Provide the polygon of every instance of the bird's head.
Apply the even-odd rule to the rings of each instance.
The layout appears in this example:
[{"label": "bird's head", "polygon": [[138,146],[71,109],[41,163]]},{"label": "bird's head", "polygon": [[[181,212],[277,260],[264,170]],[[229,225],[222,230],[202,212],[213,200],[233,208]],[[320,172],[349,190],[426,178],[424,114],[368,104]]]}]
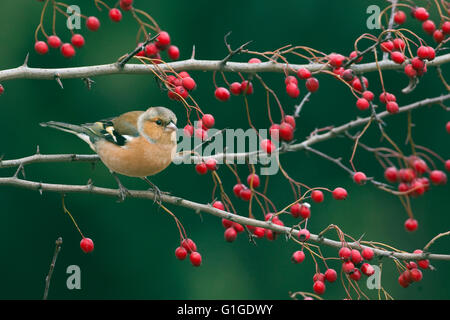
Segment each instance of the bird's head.
[{"label": "bird's head", "polygon": [[164,107],[151,107],[138,117],[138,131],[148,140],[152,143],[162,143],[167,144],[176,142],[176,128],[177,119],[174,113],[170,110]]}]

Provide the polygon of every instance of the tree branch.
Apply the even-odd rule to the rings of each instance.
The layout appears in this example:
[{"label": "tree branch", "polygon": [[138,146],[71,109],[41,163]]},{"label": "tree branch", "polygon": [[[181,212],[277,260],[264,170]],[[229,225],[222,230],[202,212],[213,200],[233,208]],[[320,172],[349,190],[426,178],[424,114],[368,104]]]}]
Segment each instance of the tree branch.
[{"label": "tree branch", "polygon": [[[204,212],[212,215],[239,223],[243,225],[248,225],[265,228],[281,234],[298,237],[299,231],[290,227],[279,226],[269,221],[263,221],[245,217],[228,212],[216,209],[210,205],[198,203],[178,197],[164,194],[160,194],[162,202],[194,210],[194,212]],[[0,185],[13,186],[32,190],[62,193],[85,193],[103,195],[115,197],[119,196],[120,190],[98,187],[91,185],[70,185],[45,183],[30,181],[12,177],[7,178],[0,178]],[[393,258],[403,260],[417,260],[426,259],[450,261],[450,255],[426,253],[416,254],[401,252],[397,252],[373,248],[370,247],[377,256]],[[310,241],[326,245],[331,247],[338,248],[342,247],[342,242],[329,239],[311,233]],[[149,199],[154,200],[154,193],[150,191],[129,190],[129,197],[134,198]],[[359,244],[358,242],[350,242],[346,244],[351,248],[358,249],[362,249],[368,247]]]},{"label": "tree branch", "polygon": [[[122,68],[116,63],[100,65],[66,68],[52,68],[48,69],[40,68],[31,68],[26,65],[15,68],[0,71],[0,81],[16,79],[31,79],[54,80],[56,76],[60,79],[81,78],[86,78],[103,75],[126,74],[152,74],[155,69],[166,71],[173,70],[178,71],[217,71],[232,72],[255,73],[269,72],[276,73],[284,73],[287,71],[293,74],[296,69],[305,68],[313,72],[323,70],[324,64],[290,64],[266,62],[256,64],[252,63],[228,62],[224,66],[221,60],[204,60],[188,59],[188,60],[173,62],[165,64],[154,65],[134,64],[127,64]],[[378,71],[377,63],[373,62],[364,64],[350,66],[356,74]],[[404,67],[389,60],[377,62],[381,70],[399,70]],[[433,61],[427,62],[428,67],[441,65],[450,62],[450,53],[435,58]]]}]

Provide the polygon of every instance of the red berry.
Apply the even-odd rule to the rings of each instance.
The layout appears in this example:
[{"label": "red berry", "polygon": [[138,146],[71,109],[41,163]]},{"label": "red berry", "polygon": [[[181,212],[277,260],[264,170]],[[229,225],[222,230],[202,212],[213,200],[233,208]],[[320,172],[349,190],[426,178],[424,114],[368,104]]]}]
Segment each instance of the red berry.
[{"label": "red berry", "polygon": [[364,98],[359,98],[356,103],[357,108],[362,111],[366,110],[368,109],[370,105],[368,101]]},{"label": "red berry", "polygon": [[416,176],[414,171],[410,168],[405,168],[407,169],[400,169],[399,172],[399,178],[404,182],[410,182],[415,179]]},{"label": "red berry", "polygon": [[69,58],[73,57],[75,54],[76,53],[75,50],[71,44],[67,43],[66,43],[61,46],[61,52],[64,57]]},{"label": "red berry", "polygon": [[253,92],[253,87],[252,83],[246,80],[241,83],[241,92],[246,95],[251,95]]},{"label": "red berry", "polygon": [[300,263],[304,261],[305,257],[305,255],[303,251],[295,251],[292,256],[291,258],[292,262],[296,263]]},{"label": "red berry", "polygon": [[247,177],[247,183],[250,187],[257,188],[259,187],[260,183],[260,179],[258,175],[253,173]]},{"label": "red berry", "polygon": [[410,283],[410,282],[405,276],[403,272],[399,277],[398,280],[399,284],[404,288],[408,287]]},{"label": "red berry", "polygon": [[220,201],[213,201],[215,202],[211,205],[215,208],[221,210],[225,210],[224,204]]},{"label": "red berry", "polygon": [[359,281],[361,277],[361,273],[358,269],[354,269],[354,271],[350,273],[350,278],[354,280],[355,281]]},{"label": "red berry", "polygon": [[181,246],[188,251],[188,253],[194,252],[197,251],[197,247],[195,243],[192,239],[188,238],[187,238],[183,240]]},{"label": "red berry", "polygon": [[49,49],[48,48],[48,44],[43,41],[37,41],[34,47],[36,52],[39,54],[43,55],[47,53]]},{"label": "red berry", "polygon": [[399,25],[403,24],[406,20],[406,15],[404,11],[399,10],[395,13],[394,17],[394,21]]},{"label": "red berry", "polygon": [[110,19],[114,22],[119,22],[122,18],[122,14],[120,10],[116,8],[112,8],[111,10],[110,8],[109,15]]},{"label": "red berry", "polygon": [[187,256],[187,250],[183,247],[181,246],[176,248],[175,253],[176,258],[180,260],[184,260]]},{"label": "red berry", "polygon": [[423,70],[425,66],[425,63],[419,57],[415,57],[411,60],[411,64],[414,69],[418,71],[421,70]]},{"label": "red berry", "polygon": [[316,281],[320,281],[324,282],[325,280],[325,275],[322,273],[316,273],[313,277],[313,281],[316,282]]},{"label": "red berry", "polygon": [[396,51],[392,52],[391,51],[390,57],[391,55],[391,60],[398,64],[402,64],[405,60],[405,57],[403,53]]},{"label": "red berry", "polygon": [[288,115],[284,117],[284,121],[282,122],[286,122],[292,126],[292,128],[295,128],[296,126],[295,118],[293,116],[289,115]]},{"label": "red berry", "polygon": [[99,29],[100,25],[100,21],[95,16],[91,16],[87,18],[86,23],[87,28],[92,31],[97,31]]},{"label": "red berry", "polygon": [[417,50],[417,56],[421,59],[428,59],[429,55],[429,52],[428,47],[424,46],[420,46]]},{"label": "red berry", "polygon": [[296,83],[291,82],[286,85],[286,91],[289,96],[293,98],[297,98],[300,94],[300,91]]},{"label": "red berry", "polygon": [[290,141],[293,139],[294,135],[294,130],[292,126],[286,122],[282,122],[279,129],[279,134],[281,139],[286,141]]},{"label": "red berry", "polygon": [[351,252],[351,261],[356,265],[357,265],[362,262],[363,259],[359,251],[355,249],[352,249]]},{"label": "red berry", "polygon": [[367,260],[371,260],[374,256],[374,251],[370,248],[364,248],[361,253],[364,259]]},{"label": "red berry", "polygon": [[181,71],[178,75],[181,79],[182,78],[190,77],[189,73],[185,71]]},{"label": "red berry", "polygon": [[422,273],[419,269],[415,268],[414,268],[410,270],[410,279],[415,282],[417,282],[421,281],[423,277]]},{"label": "red berry", "polygon": [[335,282],[337,279],[337,273],[334,269],[330,268],[331,269],[327,269],[324,275],[326,280],[331,283],[331,282]]},{"label": "red berry", "polygon": [[339,256],[342,260],[346,260],[350,259],[351,255],[351,249],[350,249],[347,247],[342,247],[339,251]]},{"label": "red berry", "polygon": [[409,77],[412,78],[416,77],[417,76],[417,72],[411,64],[407,64],[404,69],[405,74]]},{"label": "red berry", "polygon": [[178,60],[180,56],[180,52],[178,47],[174,45],[170,45],[168,49],[168,56],[173,60]]},{"label": "red berry", "polygon": [[235,231],[239,233],[244,231],[245,230],[243,226],[241,224],[234,222],[233,223],[232,227],[233,227]]},{"label": "red berry", "polygon": [[435,23],[431,20],[427,20],[423,22],[422,27],[425,32],[431,35],[433,34],[436,29],[436,27]]},{"label": "red berry", "polygon": [[222,224],[226,229],[232,227],[234,223],[235,222],[226,219],[222,219]]},{"label": "red berry", "polygon": [[237,184],[233,187],[233,191],[236,196],[236,197],[240,197],[240,193],[245,187],[245,185],[241,184]]},{"label": "red berry", "polygon": [[360,268],[361,272],[368,276],[370,276],[374,274],[375,272],[375,268],[374,270],[373,266],[368,263],[363,263]]},{"label": "red berry", "polygon": [[[351,84],[354,89],[361,92],[362,90],[363,92],[363,87],[359,78],[355,77]],[[367,89],[369,85],[367,78],[363,77],[363,81],[364,83],[365,89]]]},{"label": "red berry", "polygon": [[247,201],[249,201],[251,197],[252,193],[250,189],[246,188],[245,188],[241,190],[239,196],[242,200]]},{"label": "red berry", "polygon": [[433,37],[436,43],[441,43],[445,38],[445,37],[444,33],[440,30],[436,30],[435,32],[434,30]]},{"label": "red berry", "polygon": [[294,76],[287,76],[285,79],[285,84],[288,85],[290,83],[294,83],[296,86],[298,83],[297,77],[296,79]]},{"label": "red berry", "polygon": [[311,92],[316,92],[319,88],[319,82],[316,78],[312,77],[308,78],[305,84],[308,91]]},{"label": "red berry", "polygon": [[232,227],[225,230],[224,237],[227,242],[232,242],[236,239],[237,235],[237,234],[236,230]]},{"label": "red berry", "polygon": [[421,21],[424,21],[428,19],[429,18],[429,14],[427,10],[425,8],[421,7],[415,9],[414,14],[415,18]]},{"label": "red berry", "polygon": [[297,203],[295,204],[290,207],[290,211],[291,215],[295,218],[298,218],[300,216],[300,212],[301,204]]},{"label": "red berry", "polygon": [[316,294],[320,295],[324,293],[326,289],[324,282],[320,281],[316,281],[313,286],[313,289]]},{"label": "red berry", "polygon": [[432,170],[430,174],[430,179],[434,184],[438,185],[442,185],[446,184],[447,180],[447,176],[446,175],[443,171],[437,170]]},{"label": "red berry", "polygon": [[208,169],[205,163],[201,162],[203,163],[199,163],[195,166],[195,170],[198,172],[196,173],[203,175],[207,173]]},{"label": "red berry", "polygon": [[227,88],[222,87],[218,87],[215,91],[215,96],[218,100],[223,101],[227,101],[230,97],[230,93]]},{"label": "red berry", "polygon": [[268,139],[263,139],[265,140],[262,140],[260,145],[262,150],[268,154],[271,154],[276,148],[272,141]]},{"label": "red berry", "polygon": [[390,167],[385,170],[384,175],[387,181],[392,182],[392,183],[397,182],[399,177],[398,170],[394,167]]},{"label": "red berry", "polygon": [[442,26],[442,30],[445,35],[449,35],[450,33],[450,21],[445,21],[447,22],[444,22]]},{"label": "red berry", "polygon": [[425,173],[428,169],[428,167],[425,161],[421,159],[415,159],[413,163],[414,169],[420,174],[421,174]]},{"label": "red berry", "polygon": [[342,63],[344,62],[345,58],[343,55],[333,53],[328,56],[329,62],[333,67],[337,68],[341,67]]},{"label": "red berry", "polygon": [[3,85],[0,84],[0,95],[2,95],[4,91],[4,89]]},{"label": "red berry", "polygon": [[264,237],[265,233],[265,229],[260,227],[256,227],[253,232],[256,237],[260,238]]},{"label": "red berry", "polygon": [[390,52],[394,49],[394,45],[392,41],[388,40],[390,41],[386,41],[380,44],[380,49],[381,47],[382,51],[386,52]]},{"label": "red berry", "polygon": [[215,121],[214,117],[210,114],[204,114],[202,118],[202,124],[207,128],[212,128],[214,126],[215,122]]},{"label": "red berry", "polygon": [[343,272],[348,274],[349,273],[353,272],[355,270],[355,266],[354,266],[353,262],[349,261],[345,261],[344,263],[343,261],[342,268]]},{"label": "red berry", "polygon": [[406,230],[412,232],[416,230],[417,230],[418,226],[418,221],[416,219],[410,218],[406,220],[404,225]]},{"label": "red berry", "polygon": [[84,37],[82,35],[78,34],[74,34],[71,39],[71,42],[75,47],[80,48],[84,46],[85,42]]},{"label": "red berry", "polygon": [[[446,170],[449,171],[450,171],[450,159],[448,160],[446,160],[445,165]],[[1,91],[0,93],[1,95]]]},{"label": "red berry", "polygon": [[213,171],[217,170],[217,162],[214,158],[211,158],[207,159],[205,163],[208,170]]},{"label": "red berry", "polygon": [[[420,268],[424,269],[428,269],[429,267],[429,261],[428,259],[424,259],[422,260],[418,260],[417,263]],[[423,252],[423,251],[418,249],[413,251],[414,254],[422,254]]]},{"label": "red berry", "polygon": [[127,11],[131,10],[132,6],[133,0],[120,0],[120,6],[123,11]]},{"label": "red berry", "polygon": [[367,100],[368,101],[373,101],[374,97],[374,95],[372,91],[369,91],[367,90],[363,92],[363,98]]},{"label": "red berry", "polygon": [[406,46],[405,42],[401,39],[399,38],[397,38],[393,40],[394,50],[402,51],[404,50]]},{"label": "red berry", "polygon": [[155,58],[159,52],[160,51],[158,47],[154,44],[156,43],[150,43],[145,46],[145,53],[147,57]]},{"label": "red berry", "polygon": [[[350,59],[353,59],[357,57],[360,52],[354,51],[352,51],[349,56]],[[358,63],[362,61],[363,57],[364,56],[360,56],[355,62],[356,63]]]},{"label": "red berry", "polygon": [[55,35],[52,35],[48,37],[47,42],[50,47],[54,48],[58,48],[60,47],[62,43],[59,37]]},{"label": "red berry", "polygon": [[353,80],[354,78],[354,74],[353,70],[349,69],[342,71],[342,77],[345,81],[349,82]]},{"label": "red berry", "polygon": [[354,179],[355,183],[359,184],[363,184],[365,183],[367,179],[366,175],[362,172],[356,172],[353,176],[353,181]]},{"label": "red berry", "polygon": [[306,229],[303,229],[299,231],[298,236],[299,240],[303,242],[305,242],[309,240],[310,236],[310,232]]},{"label": "red berry", "polygon": [[258,58],[252,58],[247,62],[251,64],[254,63],[261,63],[261,60]]},{"label": "red berry", "polygon": [[84,236],[80,243],[80,248],[86,253],[92,252],[94,249],[94,242],[89,238],[84,238]]},{"label": "red berry", "polygon": [[196,87],[196,83],[194,79],[190,77],[187,77],[182,79],[182,85],[186,90],[191,91],[195,89]]},{"label": "red berry", "polygon": [[273,124],[269,129],[269,133],[272,138],[276,140],[278,140],[280,136],[280,125],[278,124]]},{"label": "red berry", "polygon": [[195,129],[195,137],[201,140],[202,140],[202,141],[207,139],[208,135],[206,130],[202,128],[199,128]]},{"label": "red berry", "polygon": [[241,83],[237,82],[233,82],[230,86],[230,90],[233,95],[240,95],[242,90],[241,85]]},{"label": "red berry", "polygon": [[190,260],[192,265],[196,267],[200,266],[202,261],[202,257],[201,257],[200,253],[196,252],[192,252],[190,255]]},{"label": "red berry", "polygon": [[311,196],[312,200],[317,203],[319,203],[323,201],[324,200],[324,196],[322,191],[318,190],[314,190],[313,192],[312,190]]},{"label": "red berry", "polygon": [[386,108],[389,113],[394,114],[398,113],[399,111],[399,107],[397,103],[393,101],[389,101],[386,105]]},{"label": "red berry", "polygon": [[344,188],[338,187],[334,189],[332,193],[333,198],[337,200],[345,200],[347,197],[347,192]]},{"label": "red berry", "polygon": [[450,120],[449,122],[447,122],[446,126],[446,130],[450,135]]},{"label": "red berry", "polygon": [[166,48],[170,45],[171,41],[170,36],[166,31],[161,31],[155,42],[158,47],[164,50]]},{"label": "red berry", "polygon": [[300,68],[297,72],[297,75],[299,78],[304,80],[309,78],[311,77],[311,73],[308,69],[304,68]]}]

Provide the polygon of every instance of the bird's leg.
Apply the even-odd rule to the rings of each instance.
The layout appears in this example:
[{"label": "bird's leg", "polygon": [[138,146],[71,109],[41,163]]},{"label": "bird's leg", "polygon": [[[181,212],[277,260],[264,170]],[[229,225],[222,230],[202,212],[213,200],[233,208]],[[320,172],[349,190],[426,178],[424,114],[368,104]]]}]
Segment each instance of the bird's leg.
[{"label": "bird's leg", "polygon": [[[142,179],[148,183],[151,187],[152,188],[148,189],[154,192],[154,202],[157,202],[159,206],[161,203],[161,196],[163,193],[154,183],[150,181],[147,177],[143,177]],[[166,193],[164,193],[164,194],[168,194]]]},{"label": "bird's leg", "polygon": [[123,202],[126,198],[127,195],[130,195],[130,193],[127,188],[125,188],[117,176],[115,172],[111,171],[110,171],[112,176],[113,176],[117,183],[119,188],[119,202]]}]

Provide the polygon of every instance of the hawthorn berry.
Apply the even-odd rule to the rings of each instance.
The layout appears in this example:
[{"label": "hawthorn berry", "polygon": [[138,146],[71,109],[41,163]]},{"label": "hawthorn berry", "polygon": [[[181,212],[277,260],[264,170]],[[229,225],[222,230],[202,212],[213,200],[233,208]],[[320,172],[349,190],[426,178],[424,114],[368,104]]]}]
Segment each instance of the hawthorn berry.
[{"label": "hawthorn berry", "polygon": [[386,41],[380,44],[380,47],[383,52],[390,52],[394,49],[394,45],[392,41],[388,40],[389,41]]},{"label": "hawthorn berry", "polygon": [[297,72],[297,76],[301,79],[305,80],[311,77],[311,73],[308,69],[304,68],[300,68]]},{"label": "hawthorn berry", "polygon": [[87,28],[92,31],[96,31],[98,30],[100,26],[100,22],[98,18],[94,16],[91,16],[87,18],[86,23]]},{"label": "hawthorn berry", "polygon": [[296,122],[294,117],[290,115],[286,115],[283,122],[286,122],[292,126],[292,128],[295,128],[296,126]]},{"label": "hawthorn berry", "polygon": [[245,188],[240,191],[239,196],[242,200],[247,201],[249,201],[252,195],[252,193],[250,189],[249,188]]},{"label": "hawthorn berry", "polygon": [[352,271],[354,272],[351,272],[349,276],[351,276],[349,277],[355,281],[359,281],[361,277],[361,272],[357,269],[356,268]]},{"label": "hawthorn berry", "polygon": [[223,225],[225,229],[232,227],[234,222],[223,218],[222,221],[222,225]]},{"label": "hawthorn berry", "polygon": [[447,121],[446,128],[447,133],[450,133],[450,120],[448,123]]},{"label": "hawthorn berry", "polygon": [[4,91],[4,89],[3,85],[0,84],[0,95],[2,95]]},{"label": "hawthorn berry", "polygon": [[198,174],[203,175],[207,173],[208,169],[205,163],[203,161],[202,163],[198,163],[195,167],[195,171],[196,170]]},{"label": "hawthorn berry", "polygon": [[441,43],[445,38],[445,37],[444,33],[440,30],[435,30],[433,34],[433,38],[436,43]]},{"label": "hawthorn berry", "polygon": [[184,238],[181,244],[182,247],[187,250],[188,253],[191,253],[197,251],[197,247],[195,243],[192,239],[188,238],[185,239]]},{"label": "hawthorn berry", "polygon": [[84,46],[85,42],[84,37],[82,35],[78,34],[74,34],[71,39],[71,42],[75,47],[80,48]]},{"label": "hawthorn berry", "polygon": [[247,62],[251,64],[254,63],[261,63],[261,60],[258,58],[252,58]]},{"label": "hawthorn berry", "polygon": [[88,253],[93,251],[94,249],[94,242],[91,240],[93,239],[83,237],[80,243],[80,248],[81,248],[83,252]]},{"label": "hawthorn berry", "polygon": [[[447,171],[450,171],[450,159],[448,160],[446,160],[445,163],[445,167]],[[0,93],[1,95],[1,90]]]},{"label": "hawthorn berry", "polygon": [[170,59],[174,60],[178,60],[180,56],[180,52],[178,47],[174,45],[170,45],[167,52]]},{"label": "hawthorn berry", "polygon": [[280,136],[280,125],[278,124],[273,124],[269,129],[269,133],[272,138],[276,140],[278,140]]},{"label": "hawthorn berry", "polygon": [[240,194],[241,190],[245,189],[245,185],[240,183],[236,184],[235,184],[233,188],[233,192],[235,195],[235,196],[239,198],[240,196]]},{"label": "hawthorn berry", "polygon": [[324,275],[326,280],[331,283],[336,281],[337,279],[337,273],[334,269],[330,268],[328,269],[327,269]]},{"label": "hawthorn berry", "polygon": [[260,227],[256,227],[253,232],[253,233],[256,237],[260,238],[264,237],[265,233],[265,229]]},{"label": "hawthorn berry", "polygon": [[[424,259],[422,260],[418,260],[417,263],[418,266],[423,269],[428,269],[430,264],[428,259]],[[418,249],[413,251],[414,254],[422,254],[423,252],[422,250]]]},{"label": "hawthorn berry", "polygon": [[325,280],[325,275],[322,273],[316,273],[313,277],[313,282],[320,281],[324,282]]},{"label": "hawthorn berry", "polygon": [[292,262],[296,263],[300,263],[304,261],[305,257],[305,255],[303,251],[295,251],[292,256],[291,258]]},{"label": "hawthorn berry", "polygon": [[332,193],[333,198],[337,200],[345,200],[347,197],[347,192],[344,188],[340,187],[338,187],[334,189]]},{"label": "hawthorn berry", "polygon": [[203,141],[204,139],[205,141],[208,137],[208,134],[206,130],[202,128],[198,128],[196,129],[195,129],[194,133],[195,137]]},{"label": "hawthorn berry", "polygon": [[245,230],[243,226],[241,224],[234,222],[233,221],[233,226],[232,224],[233,228],[237,231],[236,232],[240,233],[244,231]]},{"label": "hawthorn berry", "polygon": [[35,44],[34,48],[37,53],[43,55],[47,53],[49,51],[47,43],[46,43],[43,41],[37,41]]},{"label": "hawthorn berry", "polygon": [[300,216],[300,212],[301,204],[297,203],[295,204],[290,207],[290,211],[291,215],[295,218],[298,218]]},{"label": "hawthorn berry", "polygon": [[395,95],[392,94],[387,92],[384,92],[380,94],[379,99],[382,103],[386,104],[386,103],[391,101],[396,102],[396,98]]},{"label": "hawthorn berry", "polygon": [[120,3],[119,4],[121,8],[123,11],[127,11],[131,10],[132,6],[133,0],[120,0]]},{"label": "hawthorn berry", "polygon": [[119,22],[122,18],[122,14],[120,10],[116,8],[112,8],[111,10],[110,8],[109,15],[110,19],[114,22]]},{"label": "hawthorn berry", "polygon": [[447,176],[446,175],[443,171],[437,170],[433,170],[432,172],[431,170],[430,177],[429,175],[431,182],[432,182],[437,185],[442,185],[446,184],[447,180]]},{"label": "hawthorn berry", "polygon": [[407,231],[412,232],[416,230],[417,230],[418,226],[418,222],[417,220],[412,218],[408,218],[405,222],[404,226]]},{"label": "hawthorn berry", "polygon": [[386,105],[386,109],[389,113],[394,114],[398,113],[399,109],[399,107],[397,103],[393,101],[389,101]]},{"label": "hawthorn berry", "polygon": [[407,288],[409,286],[410,282],[405,276],[403,272],[399,277],[398,280],[399,283],[403,288]]},{"label": "hawthorn berry", "polygon": [[398,170],[394,167],[389,167],[385,170],[384,175],[387,181],[393,183],[398,181],[399,175]]},{"label": "hawthorn berry", "polygon": [[354,249],[352,249],[351,252],[351,261],[356,265],[357,265],[362,262],[363,258],[358,250]]},{"label": "hawthorn berry", "polygon": [[66,58],[70,58],[74,56],[76,52],[72,45],[68,43],[66,43],[61,46],[61,51],[62,55]]},{"label": "hawthorn berry", "polygon": [[313,77],[309,77],[311,78],[308,78],[305,84],[306,87],[309,92],[316,92],[319,88],[319,81],[315,78]]},{"label": "hawthorn berry", "polygon": [[237,232],[232,226],[231,228],[227,228],[224,233],[224,237],[227,242],[233,242],[237,237]]},{"label": "hawthorn berry", "polygon": [[[363,92],[363,87],[359,78],[355,77],[351,84],[354,89],[361,92],[362,90]],[[369,85],[368,81],[366,77],[362,77],[365,89],[367,89]]]},{"label": "hawthorn berry", "polygon": [[370,276],[374,274],[375,272],[375,268],[374,270],[373,266],[368,263],[363,263],[360,268],[361,272],[368,276]]},{"label": "hawthorn berry", "polygon": [[[357,57],[360,53],[361,52],[356,51],[352,51],[349,56],[350,59],[353,59]],[[355,62],[356,63],[358,63],[362,61],[363,57],[364,56],[360,56]]]},{"label": "hawthorn berry", "polygon": [[178,73],[178,75],[181,79],[182,78],[190,77],[189,73],[185,71],[180,71],[182,72]]},{"label": "hawthorn berry", "polygon": [[412,65],[413,64],[407,64],[404,69],[405,74],[410,78],[414,78],[416,77],[418,73],[414,68]]},{"label": "hawthorn berry", "polygon": [[300,95],[300,91],[296,83],[291,82],[286,85],[286,91],[288,95],[292,98],[296,98]]},{"label": "hawthorn berry", "polygon": [[175,253],[176,258],[180,260],[184,260],[187,256],[187,250],[183,247],[181,246],[176,248]]},{"label": "hawthorn berry", "polygon": [[406,46],[405,42],[401,39],[399,38],[397,38],[393,40],[394,50],[402,51],[404,50]]},{"label": "hawthorn berry", "polygon": [[425,65],[424,61],[422,60],[418,57],[414,57],[411,61],[411,64],[413,68],[417,71],[419,71],[424,69]]},{"label": "hawthorn berry", "polygon": [[429,14],[427,10],[425,8],[421,7],[414,9],[414,17],[420,21],[424,21],[428,19],[429,18]]},{"label": "hawthorn berry", "polygon": [[399,172],[399,178],[404,182],[410,182],[414,180],[416,176],[414,171],[410,168],[406,168],[404,169],[400,169]]},{"label": "hawthorn berry", "polygon": [[192,265],[196,267],[197,267],[201,265],[202,259],[201,254],[197,252],[192,252],[190,255],[190,260]]},{"label": "hawthorn berry", "polygon": [[253,173],[251,173],[247,178],[247,183],[250,187],[257,188],[259,187],[260,183],[260,179],[258,175]]},{"label": "hawthorn berry", "polygon": [[204,114],[202,118],[202,124],[207,128],[212,128],[214,126],[215,122],[214,116],[213,116],[210,114]]},{"label": "hawthorn berry", "polygon": [[262,140],[260,145],[263,150],[268,154],[271,154],[276,148],[272,141],[269,139],[265,139],[263,140]]},{"label": "hawthorn berry", "polygon": [[357,108],[362,111],[366,110],[368,109],[370,105],[368,101],[364,98],[359,98],[356,103]]},{"label": "hawthorn berry", "polygon": [[342,76],[343,79],[348,82],[352,81],[354,78],[354,73],[352,69],[346,69],[348,70],[344,70],[341,76]]},{"label": "hawthorn berry", "polygon": [[348,274],[354,271],[355,270],[355,266],[354,266],[353,262],[349,261],[345,261],[344,263],[343,261],[342,268],[343,272]]},{"label": "hawthorn berry", "polygon": [[158,47],[154,44],[156,43],[150,43],[146,45],[144,49],[145,49],[145,55],[148,57],[155,58],[159,52],[160,51]]},{"label": "hawthorn berry", "polygon": [[242,88],[241,83],[237,82],[233,82],[230,86],[230,90],[233,95],[240,95],[242,91]]},{"label": "hawthorn berry", "polygon": [[164,31],[161,31],[155,42],[156,46],[163,50],[169,46],[171,42],[170,36],[168,32]]},{"label": "hawthorn berry", "polygon": [[396,51],[392,52],[391,52],[390,56],[392,61],[393,61],[398,64],[402,64],[405,60],[405,57],[403,53]]},{"label": "hawthorn berry", "polygon": [[314,281],[313,289],[316,294],[320,295],[324,293],[326,289],[324,282],[320,281],[316,281],[315,283]]},{"label": "hawthorn berry", "polygon": [[435,23],[431,20],[427,20],[423,22],[422,27],[424,31],[430,35],[432,35],[436,29],[436,27]]},{"label": "hawthorn berry", "polygon": [[350,249],[347,247],[342,247],[339,251],[339,256],[342,260],[346,260],[350,259],[351,255],[351,249]]},{"label": "hawthorn berry", "polygon": [[217,168],[217,162],[214,158],[210,158],[206,160],[205,164],[208,170],[213,171],[217,170],[218,166]]},{"label": "hawthorn berry", "polygon": [[285,79],[285,84],[288,85],[289,83],[293,83],[297,85],[298,85],[298,81],[297,78],[296,78],[293,76],[287,76]]},{"label": "hawthorn berry", "polygon": [[373,101],[374,97],[374,95],[372,91],[367,90],[363,92],[363,98],[367,100],[368,101]]},{"label": "hawthorn berry", "polygon": [[344,56],[340,54],[333,53],[329,55],[328,54],[328,58],[330,65],[331,65],[336,68],[342,67],[341,66],[343,62],[344,62],[345,58]]},{"label": "hawthorn berry", "polygon": [[230,93],[227,88],[222,87],[218,87],[215,91],[215,96],[218,100],[223,101],[227,101],[230,97]]},{"label": "hawthorn berry", "polygon": [[310,236],[310,232],[306,229],[303,229],[299,231],[298,236],[299,240],[303,242],[305,242],[309,240]]},{"label": "hawthorn berry", "polygon": [[324,200],[324,196],[322,191],[318,190],[314,190],[313,192],[312,190],[311,196],[312,200],[317,203],[319,203],[323,201]]},{"label": "hawthorn berry", "polygon": [[294,135],[294,130],[292,126],[288,123],[286,122],[282,122],[279,128],[279,134],[281,139],[286,141],[290,141],[293,139]]},{"label": "hawthorn berry", "polygon": [[416,268],[414,268],[410,270],[410,279],[415,282],[418,282],[422,280],[423,276],[422,271]]},{"label": "hawthorn berry", "polygon": [[366,175],[362,172],[356,172],[353,176],[353,178],[354,182],[361,185],[365,183],[367,179]]},{"label": "hawthorn berry", "polygon": [[428,169],[428,167],[425,161],[421,159],[418,159],[414,160],[413,164],[415,171],[421,174],[425,173]]},{"label": "hawthorn berry", "polygon": [[196,87],[196,83],[194,79],[190,77],[185,77],[187,78],[182,78],[182,85],[186,90],[191,91],[195,89]]},{"label": "hawthorn berry", "polygon": [[225,210],[224,204],[220,201],[214,201],[212,205],[215,208],[221,210]]},{"label": "hawthorn berry", "polygon": [[246,95],[251,95],[253,92],[253,84],[247,80],[243,80],[241,84],[241,92]]},{"label": "hawthorn berry", "polygon": [[374,251],[370,248],[364,248],[361,253],[361,254],[365,260],[371,260],[374,256]]},{"label": "hawthorn berry", "polygon": [[404,11],[400,10],[399,10],[395,13],[394,18],[394,22],[399,25],[403,24],[406,20],[406,15]]},{"label": "hawthorn berry", "polygon": [[58,48],[60,47],[62,43],[59,37],[55,35],[52,35],[48,37],[47,42],[50,47],[54,48]]}]

